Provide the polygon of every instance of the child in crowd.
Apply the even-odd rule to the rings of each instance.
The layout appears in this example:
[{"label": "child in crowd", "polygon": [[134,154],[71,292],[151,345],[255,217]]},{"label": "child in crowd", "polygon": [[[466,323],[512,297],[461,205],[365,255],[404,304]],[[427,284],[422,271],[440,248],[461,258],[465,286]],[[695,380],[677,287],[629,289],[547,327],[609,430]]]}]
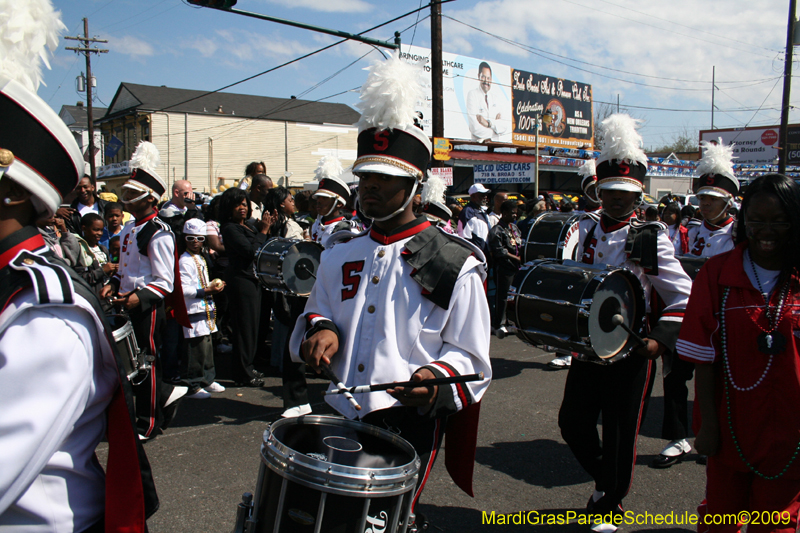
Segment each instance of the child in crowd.
[{"label": "child in crowd", "polygon": [[184,225],[183,232],[186,250],[179,258],[180,277],[187,310],[191,324],[190,328],[183,327],[184,345],[185,349],[181,361],[181,381],[190,389],[186,397],[200,399],[211,397],[209,392],[222,392],[226,389],[215,381],[214,351],[211,335],[217,331],[216,322],[216,309],[212,296],[222,291],[226,284],[218,279],[211,281],[206,261],[203,255],[203,249],[207,231],[206,223],[198,219],[188,219]]},{"label": "child in crowd", "polygon": [[105,225],[99,243],[107,248],[108,248],[111,237],[119,235],[121,233],[123,224],[123,208],[121,203],[113,202],[106,205],[105,212],[104,211]]},{"label": "child in crowd", "polygon": [[109,263],[119,264],[120,248],[120,239],[119,234],[115,236],[111,237],[108,247],[109,253]]},{"label": "child in crowd", "polygon": [[76,237],[81,249],[73,268],[97,293],[109,281],[110,277],[117,271],[118,265],[109,261],[110,255],[106,246],[98,243],[103,234],[104,228],[103,218],[96,213],[91,212],[81,217],[81,227],[83,236]]}]

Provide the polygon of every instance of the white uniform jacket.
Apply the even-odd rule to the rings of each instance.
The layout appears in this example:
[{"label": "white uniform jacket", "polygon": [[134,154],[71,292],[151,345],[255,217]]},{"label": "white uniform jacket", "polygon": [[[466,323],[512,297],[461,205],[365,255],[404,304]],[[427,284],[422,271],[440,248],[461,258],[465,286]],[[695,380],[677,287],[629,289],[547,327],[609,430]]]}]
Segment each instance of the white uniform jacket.
[{"label": "white uniform jacket", "polygon": [[345,230],[349,228],[349,231],[354,234],[360,233],[360,229],[357,222],[349,221],[343,216],[338,217],[331,220],[326,223],[322,223],[322,219],[319,215],[311,227],[311,240],[321,245],[326,249],[330,247],[328,242],[332,234],[336,232]]},{"label": "white uniform jacket", "polygon": [[[83,531],[104,516],[105,475],[94,454],[96,447],[106,434],[106,409],[118,384],[118,373],[113,353],[102,324],[89,303],[74,291],[71,280],[61,267],[52,267],[43,259],[31,260],[47,249],[38,233],[34,231],[42,246],[25,247],[34,253],[22,259],[29,270],[35,270],[38,282],[14,295],[0,316],[0,448],[0,530],[18,533]],[[0,266],[21,270],[18,259],[6,258]]]},{"label": "white uniform jacket", "polygon": [[[489,311],[483,285],[486,276],[483,253],[458,237],[450,236],[472,252],[458,273],[448,309],[437,306],[423,294],[423,287],[411,277],[413,268],[402,257],[411,238],[431,226],[423,216],[385,236],[376,227],[323,252],[317,279],[305,308],[305,314],[299,317],[290,340],[290,348],[293,360],[301,362],[300,347],[306,335],[319,328],[334,325],[339,337],[339,350],[332,358],[331,368],[347,387],[408,380],[420,367],[425,366],[438,376],[461,375],[483,372],[486,379],[464,385],[440,386],[435,406],[444,406],[431,416],[441,416],[455,412],[480,399],[488,386],[492,375],[489,354]],[[364,416],[372,411],[402,405],[384,391],[355,395],[363,410],[356,412],[343,395],[327,395],[326,401],[346,417]]]},{"label": "white uniform jacket", "polygon": [[646,271],[641,265],[630,260],[625,250],[625,246],[632,216],[626,221],[606,227],[599,215],[585,213],[579,223],[580,240],[578,244],[577,256],[579,261],[589,264],[604,264],[624,267],[632,271],[642,283],[646,299],[647,312],[651,311],[651,299],[652,288],[656,291],[665,305],[657,324],[651,324],[651,331],[649,337],[660,341],[673,351],[691,289],[691,280],[675,257],[673,244],[670,240],[667,226],[662,223],[649,223],[658,224],[660,228],[657,235],[658,275],[653,275]]},{"label": "white uniform jacket", "polygon": [[[154,302],[163,299],[173,291],[175,278],[175,239],[168,225],[162,221],[153,214],[138,221],[126,223],[120,235],[120,252],[119,271],[111,278],[121,294],[135,290],[144,310],[151,307]],[[137,240],[150,220],[159,227],[147,244],[147,256],[141,254]]]},{"label": "white uniform jacket", "polygon": [[[196,262],[195,257],[187,251],[182,254],[179,259],[180,280],[185,303],[191,324],[191,328],[183,327],[184,337],[191,338],[206,336],[217,331],[215,323],[213,329],[209,329],[208,322],[208,313],[213,317],[217,316],[213,298],[205,296],[204,284],[206,287],[210,281],[206,262],[201,254]],[[198,271],[197,262],[201,265],[201,271]]]},{"label": "white uniform jacket", "polygon": [[734,219],[730,217],[718,226],[714,226],[705,221],[699,221],[693,220],[688,225],[689,254],[702,257],[712,257],[724,252],[731,250],[736,246],[733,240],[732,232],[734,225]]}]

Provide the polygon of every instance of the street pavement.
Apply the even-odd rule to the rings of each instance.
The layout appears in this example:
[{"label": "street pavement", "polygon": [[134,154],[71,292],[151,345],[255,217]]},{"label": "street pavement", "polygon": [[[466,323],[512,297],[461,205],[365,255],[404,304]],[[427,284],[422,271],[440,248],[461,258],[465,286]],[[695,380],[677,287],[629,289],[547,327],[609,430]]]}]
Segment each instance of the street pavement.
[{"label": "street pavement", "polygon": [[[531,347],[514,338],[492,339],[491,351],[494,379],[483,399],[475,467],[474,499],[465,494],[450,480],[442,457],[438,458],[418,508],[430,519],[432,532],[550,531],[587,532],[589,527],[574,520],[567,525],[536,525],[545,514],[565,517],[568,511],[581,512],[594,488],[589,476],[583,471],[560,436],[557,421],[567,370],[552,370],[546,365],[553,355]],[[219,380],[229,389],[206,400],[184,400],[172,425],[164,434],[146,444],[161,503],[160,510],[147,522],[151,533],[184,532],[219,532],[232,531],[236,506],[244,492],[256,493],[262,435],[268,424],[278,418],[282,411],[280,377],[268,377],[264,388],[234,388],[229,381]],[[658,515],[670,515],[680,522],[686,513],[693,514],[702,498],[705,484],[704,467],[696,463],[697,456],[691,452],[684,461],[666,470],[649,469],[648,464],[664,445],[659,438],[663,408],[660,363],[659,373],[637,445],[638,457],[632,487],[623,505],[641,524],[623,525],[621,531],[695,531],[692,525],[655,525]],[[312,405],[316,414],[334,414],[322,400],[321,392],[328,386],[324,381],[309,380]],[[510,516],[511,525],[499,525],[501,515],[519,513],[531,523],[514,526],[515,516]],[[106,449],[103,444],[97,453],[104,462]]]}]

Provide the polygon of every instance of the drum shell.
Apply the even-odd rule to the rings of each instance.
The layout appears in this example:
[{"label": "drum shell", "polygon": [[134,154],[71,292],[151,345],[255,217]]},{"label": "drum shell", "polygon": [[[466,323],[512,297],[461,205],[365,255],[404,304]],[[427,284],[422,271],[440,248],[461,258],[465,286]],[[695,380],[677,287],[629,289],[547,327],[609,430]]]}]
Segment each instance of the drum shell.
[{"label": "drum shell", "polygon": [[537,346],[549,346],[574,353],[577,358],[601,364],[611,364],[627,357],[636,346],[630,338],[621,351],[612,357],[599,357],[593,348],[590,327],[590,317],[595,295],[613,275],[616,282],[621,278],[630,283],[633,294],[628,295],[635,309],[630,326],[641,336],[646,329],[646,321],[644,293],[640,283],[634,274],[627,269],[597,265],[590,265],[569,261],[541,260],[525,264],[517,275],[509,292],[507,312],[508,318],[516,327],[517,336],[525,342]]},{"label": "drum shell", "polygon": [[[419,469],[419,460],[412,446],[404,440],[382,429],[359,422],[334,417],[307,416],[275,422],[265,433],[261,451],[262,467],[254,512],[257,516],[257,532],[274,532],[335,531],[362,533],[372,526],[375,531],[405,532]],[[358,458],[359,465],[339,464],[351,462],[348,457],[352,452],[330,449],[325,461],[313,452],[309,455],[298,450],[332,438],[348,440],[355,435],[358,444],[371,451],[366,458]],[[387,448],[386,455],[395,457],[382,465],[381,457],[372,453],[383,445]]]},{"label": "drum shell", "polygon": [[[254,274],[266,289],[273,291],[282,292],[291,295],[306,296],[310,293],[314,283],[323,249],[319,244],[304,240],[277,238],[268,239],[256,253],[253,263]],[[311,271],[311,275],[303,271],[298,273],[294,267],[301,260]]]},{"label": "drum shell", "polygon": [[688,254],[686,255],[677,256],[677,258],[687,275],[694,281],[699,273],[700,268],[704,265],[708,258]]},{"label": "drum shell", "polygon": [[523,251],[523,262],[528,262],[540,259],[577,259],[573,256],[577,250],[579,213],[546,212],[537,217],[530,226],[526,235]]},{"label": "drum shell", "polygon": [[129,380],[138,374],[139,368],[139,351],[131,321],[127,316],[118,314],[113,314],[105,316],[111,328],[114,340],[120,354],[125,373]]}]

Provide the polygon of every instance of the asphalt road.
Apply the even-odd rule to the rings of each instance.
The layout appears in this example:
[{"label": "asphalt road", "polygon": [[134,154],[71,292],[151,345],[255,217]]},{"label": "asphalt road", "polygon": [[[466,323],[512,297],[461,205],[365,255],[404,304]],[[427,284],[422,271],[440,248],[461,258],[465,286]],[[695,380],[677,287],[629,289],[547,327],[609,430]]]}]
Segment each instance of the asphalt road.
[{"label": "asphalt road", "polygon": [[[437,461],[418,508],[429,517],[434,532],[533,531],[588,531],[588,527],[574,521],[566,525],[501,525],[486,523],[494,510],[496,523],[500,514],[523,513],[534,521],[545,514],[560,514],[582,510],[593,490],[593,484],[560,437],[557,421],[567,370],[550,370],[546,364],[553,356],[526,345],[515,338],[493,339],[491,350],[494,380],[483,399],[475,471],[475,498],[470,498],[454,485],[445,470],[443,457]],[[147,522],[152,533],[232,531],[236,506],[244,492],[256,492],[263,430],[282,413],[280,378],[270,377],[263,389],[231,388],[206,400],[184,400],[172,426],[162,435],[146,444],[161,502],[161,509]],[[694,513],[703,495],[705,482],[704,467],[697,464],[693,453],[684,461],[667,470],[655,470],[646,466],[664,444],[659,438],[662,413],[661,367],[637,446],[639,454],[632,487],[623,505],[649,524],[624,525],[621,531],[695,531],[692,525],[653,525],[655,515]],[[322,401],[321,393],[328,385],[320,379],[310,381],[311,402],[316,414],[333,414]],[[232,385],[222,378],[222,385]]]}]

